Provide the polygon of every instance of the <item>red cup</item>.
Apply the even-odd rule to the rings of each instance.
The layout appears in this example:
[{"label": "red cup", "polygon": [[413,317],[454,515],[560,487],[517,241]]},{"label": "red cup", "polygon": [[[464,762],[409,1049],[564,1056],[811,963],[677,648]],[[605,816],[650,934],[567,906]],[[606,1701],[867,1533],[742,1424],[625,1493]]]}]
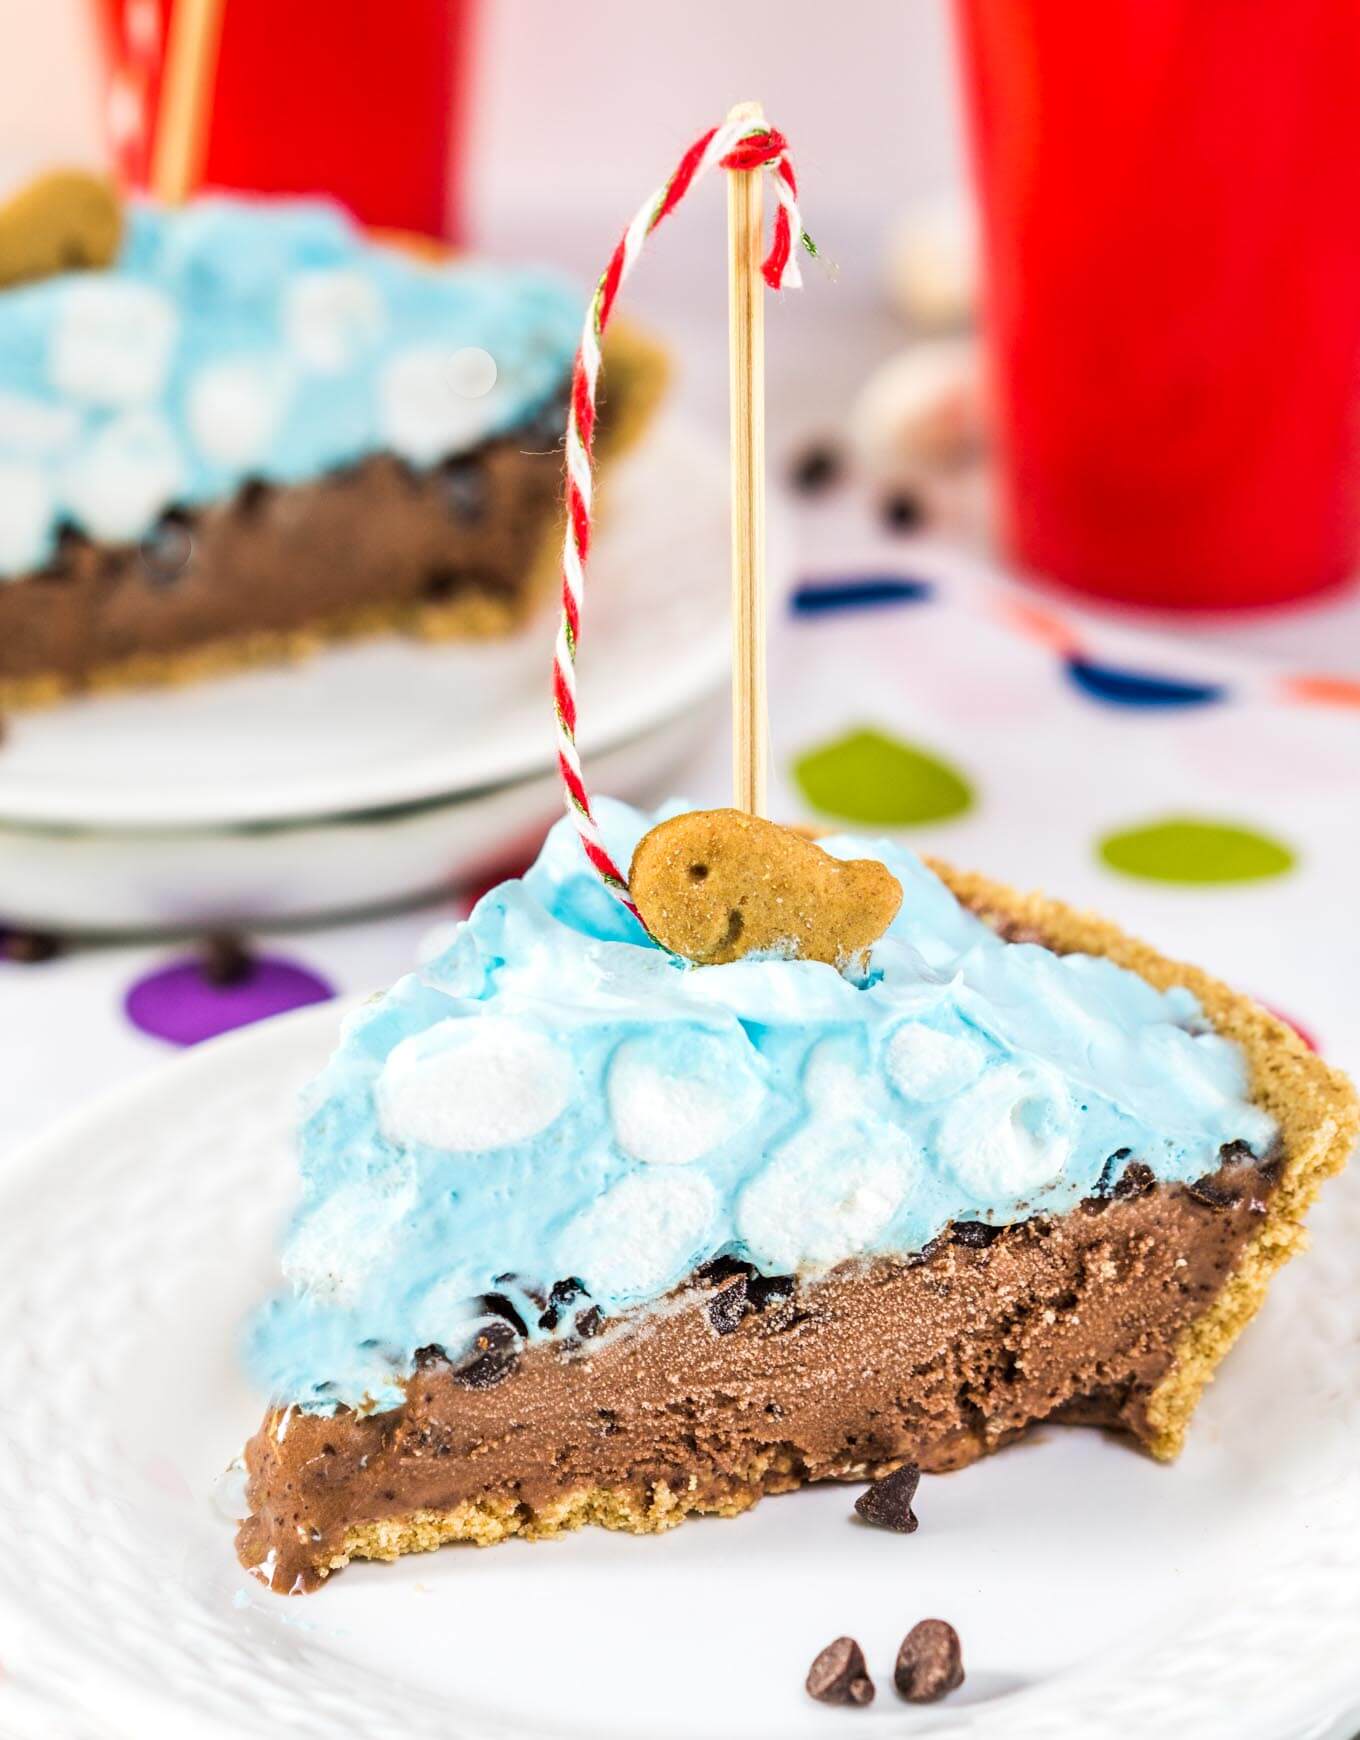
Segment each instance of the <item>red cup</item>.
[{"label": "red cup", "polygon": [[[396,8],[367,0],[224,0],[202,185],[219,189],[334,196],[367,225],[458,241],[463,235],[463,147],[470,102],[473,0],[403,0]],[[96,0],[96,12],[110,70],[109,116],[115,154],[129,185],[146,186],[156,127],[166,30],[176,0]]]},{"label": "red cup", "polygon": [[1144,606],[1229,610],[1280,603],[1336,585],[1355,571],[1360,524],[1360,7],[1351,0],[956,0],[983,234],[987,334],[1002,451],[1004,518],[1010,549],[1023,567],[1067,587]]}]

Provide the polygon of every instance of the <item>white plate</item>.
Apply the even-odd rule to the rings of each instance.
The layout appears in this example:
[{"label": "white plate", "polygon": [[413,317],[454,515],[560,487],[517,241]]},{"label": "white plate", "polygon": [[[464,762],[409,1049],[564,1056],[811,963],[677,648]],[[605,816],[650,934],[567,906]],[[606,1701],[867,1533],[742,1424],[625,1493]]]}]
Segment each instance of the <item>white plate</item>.
[{"label": "white plate", "polygon": [[[1097,1433],[1052,1429],[976,1468],[923,1482],[914,1537],[869,1530],[851,1520],[852,1488],[829,1487],[770,1500],[740,1520],[691,1522],[667,1537],[639,1539],[588,1531],[559,1540],[356,1566],[310,1599],[272,1597],[235,1567],[230,1525],[213,1505],[214,1477],[260,1416],[233,1356],[241,1317],[274,1281],[273,1236],[295,1186],[290,1132],[297,1087],[327,1054],[339,1017],[332,1004],[206,1047],[33,1144],[0,1181],[0,1382],[5,1450],[0,1455],[0,1731],[33,1740],[362,1734],[368,1740],[696,1740],[785,1740],[847,1732],[1004,1736],[1006,1740],[1127,1740],[1178,1733],[1200,1740],[1317,1740],[1360,1710],[1360,1363],[1356,1360],[1360,1173],[1326,1191],[1313,1252],[1290,1269],[1206,1400],[1183,1460],[1170,1470]],[[890,1661],[905,1629],[926,1614],[950,1618],[962,1636],[969,1680],[960,1694],[933,1709],[903,1707],[891,1692]],[[864,1643],[880,1696],[864,1715],[813,1706],[800,1687],[812,1654],[841,1631]]]},{"label": "white plate", "polygon": [[[159,831],[311,820],[448,797],[541,773],[553,762],[549,675],[556,616],[546,609],[521,634],[500,642],[434,644],[392,636],[329,649],[300,665],[254,671],[178,689],[94,696],[49,710],[13,715],[0,758],[0,826]],[[581,653],[581,742],[594,754],[678,716],[724,680],[728,656],[728,530],[724,457],[709,439],[679,420],[668,420],[606,474],[600,496],[603,518],[592,562]]]},{"label": "white plate", "polygon": [[[555,770],[477,792],[386,811],[257,828],[95,831],[0,828],[0,909],[8,923],[36,930],[88,933],[171,932],[323,921],[442,893],[535,853],[547,827],[562,814],[561,781]],[[668,795],[697,737],[725,722],[726,698],[710,697],[642,736],[611,746],[590,760],[593,788],[649,805]]]}]

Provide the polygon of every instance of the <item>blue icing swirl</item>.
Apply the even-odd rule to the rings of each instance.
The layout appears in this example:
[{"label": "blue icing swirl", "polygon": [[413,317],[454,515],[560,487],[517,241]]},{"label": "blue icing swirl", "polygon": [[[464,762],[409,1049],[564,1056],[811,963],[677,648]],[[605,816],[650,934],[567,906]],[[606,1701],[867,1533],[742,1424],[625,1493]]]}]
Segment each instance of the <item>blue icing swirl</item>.
[{"label": "blue icing swirl", "polygon": [[[854,1256],[920,1250],[953,1219],[1005,1224],[1034,1213],[1061,1213],[1112,1182],[1129,1155],[1167,1181],[1191,1181],[1214,1169],[1221,1145],[1242,1140],[1260,1157],[1275,1137],[1271,1118],[1249,1103],[1242,1053],[1210,1030],[1188,989],[1159,990],[1108,960],[1002,941],[904,847],[841,836],[823,842],[836,856],[880,856],[902,883],[905,899],[861,986],[818,963],[755,959],[693,969],[656,947],[587,867],[570,822],[555,826],[532,869],[486,894],[445,954],[351,1016],[333,1060],[309,1092],[301,1139],[304,1197],[283,1249],[292,1290],[267,1304],[249,1332],[249,1362],[264,1388],[303,1407],[395,1402],[420,1346],[462,1350],[476,1332],[489,1291],[511,1295],[534,1337],[555,1331],[541,1304],[551,1283],[574,1276],[606,1314],[660,1298],[705,1260],[730,1251],[769,1273],[820,1271]],[[601,817],[609,851],[624,864],[651,817],[606,801]]]},{"label": "blue icing swirl", "polygon": [[[219,499],[249,478],[294,484],[385,450],[425,466],[523,423],[544,407],[564,382],[578,336],[583,297],[551,273],[469,262],[433,263],[368,241],[338,208],[320,202],[211,196],[172,211],[145,202],[129,205],[121,257],[109,271],[63,275],[0,294],[0,577],[21,574],[46,560],[64,521],[101,540],[128,541],[144,535],[168,507]],[[487,351],[498,371],[489,391],[464,353]]]}]

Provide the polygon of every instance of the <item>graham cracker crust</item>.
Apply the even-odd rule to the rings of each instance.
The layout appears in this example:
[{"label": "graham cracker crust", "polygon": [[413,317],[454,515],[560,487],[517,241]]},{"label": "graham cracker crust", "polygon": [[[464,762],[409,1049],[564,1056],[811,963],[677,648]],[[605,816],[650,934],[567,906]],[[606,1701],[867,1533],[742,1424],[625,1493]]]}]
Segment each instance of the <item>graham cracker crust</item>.
[{"label": "graham cracker crust", "polygon": [[961,901],[991,920],[1032,932],[1058,952],[1102,955],[1135,972],[1160,990],[1181,984],[1196,994],[1216,1032],[1238,1044],[1246,1056],[1252,1101],[1270,1113],[1279,1125],[1282,1170],[1265,1216],[1212,1305],[1182,1332],[1170,1370],[1148,1400],[1147,1417],[1153,1432],[1148,1447],[1160,1460],[1173,1460],[1182,1448],[1189,1420],[1207,1384],[1239,1334],[1264,1301],[1271,1278],[1282,1265],[1307,1247],[1305,1218],[1325,1179],[1343,1170],[1360,1136],[1360,1104],[1351,1081],[1310,1049],[1293,1029],[1245,995],[1195,966],[1173,961],[1096,913],[1078,910],[1035,891],[1024,895],[980,873],[961,871],[933,858],[926,861]]},{"label": "graham cracker crust", "polygon": [[433,1551],[446,1544],[496,1545],[515,1536],[528,1540],[546,1539],[590,1525],[637,1535],[664,1533],[695,1514],[734,1517],[753,1507],[763,1496],[792,1491],[805,1482],[790,1456],[773,1453],[753,1459],[737,1480],[703,1480],[692,1474],[685,1486],[675,1487],[663,1480],[640,1487],[596,1487],[579,1489],[533,1509],[512,1499],[476,1499],[445,1510],[418,1510],[405,1516],[368,1523],[346,1531],[341,1551],[328,1562],[328,1572],[342,1569],[355,1558],[391,1562],[407,1553]]}]

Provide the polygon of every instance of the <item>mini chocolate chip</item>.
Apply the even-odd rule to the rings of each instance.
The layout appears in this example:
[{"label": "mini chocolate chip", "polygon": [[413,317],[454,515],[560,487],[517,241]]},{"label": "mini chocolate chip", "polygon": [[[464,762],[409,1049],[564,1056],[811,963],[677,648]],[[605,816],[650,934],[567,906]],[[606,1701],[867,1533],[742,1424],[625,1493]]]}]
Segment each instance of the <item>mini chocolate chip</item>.
[{"label": "mini chocolate chip", "polygon": [[568,1277],[554,1282],[549,1291],[546,1308],[539,1317],[538,1326],[545,1330],[554,1330],[558,1325],[562,1312],[579,1298],[586,1296],[587,1289],[578,1277]]},{"label": "mini chocolate chip", "polygon": [[917,1252],[905,1254],[902,1260],[904,1268],[915,1268],[929,1263],[948,1243],[948,1236],[942,1233],[929,1241]]},{"label": "mini chocolate chip", "polygon": [[481,1305],[484,1310],[500,1318],[512,1327],[521,1336],[527,1336],[527,1326],[524,1319],[512,1301],[504,1294],[492,1292],[482,1296]]},{"label": "mini chocolate chip", "polygon": [[430,570],[422,584],[422,598],[432,602],[448,601],[467,589],[469,582],[465,571],[442,565]]},{"label": "mini chocolate chip", "polygon": [[908,491],[897,491],[884,500],[881,511],[884,522],[891,530],[904,532],[917,529],[924,522],[925,514],[919,497]]},{"label": "mini chocolate chip", "polygon": [[953,1627],[941,1619],[925,1619],[912,1628],[900,1646],[894,1670],[894,1683],[900,1696],[913,1703],[935,1702],[959,1687],[965,1679],[959,1639]]},{"label": "mini chocolate chip", "polygon": [[814,1700],[833,1705],[866,1705],[873,1701],[875,1688],[869,1676],[863,1651],[855,1640],[846,1635],[836,1639],[819,1653],[809,1669],[805,1683],[807,1692]]},{"label": "mini chocolate chip", "polygon": [[784,1303],[792,1297],[796,1287],[795,1277],[788,1275],[765,1276],[754,1275],[747,1280],[746,1295],[747,1301],[758,1311],[763,1311],[768,1305]]},{"label": "mini chocolate chip", "polygon": [[838,482],[843,472],[843,456],[839,448],[827,441],[816,441],[809,444],[796,454],[789,468],[789,484],[799,494],[811,494],[821,492]]},{"label": "mini chocolate chip", "polygon": [[1116,1198],[1124,1199],[1142,1196],[1155,1186],[1156,1178],[1150,1167],[1139,1161],[1131,1161],[1125,1168],[1114,1188],[1113,1194]]},{"label": "mini chocolate chip", "polygon": [[1189,1183],[1185,1188],[1191,1198],[1214,1210],[1223,1210],[1240,1206],[1247,1201],[1253,1212],[1264,1212],[1265,1203],[1256,1196],[1256,1189],[1261,1179],[1255,1164],[1233,1161],[1211,1174]]},{"label": "mini chocolate chip", "polygon": [[40,964],[50,960],[62,953],[62,944],[59,938],[49,933],[38,931],[14,930],[0,934],[0,951],[5,959],[17,964]]},{"label": "mini chocolate chip", "polygon": [[458,522],[469,525],[479,523],[485,516],[488,505],[488,484],[483,463],[477,457],[458,457],[447,460],[439,467],[438,478],[441,495],[447,509]]},{"label": "mini chocolate chip", "polygon": [[69,521],[62,521],[55,527],[53,551],[45,565],[37,571],[37,576],[42,579],[59,581],[70,577],[82,555],[90,547],[90,540],[86,534]]},{"label": "mini chocolate chip", "polygon": [[270,485],[258,477],[247,477],[239,486],[235,500],[235,505],[238,512],[245,517],[253,517],[261,511],[270,492]]},{"label": "mini chocolate chip", "polygon": [[905,1463],[895,1471],[875,1481],[856,1499],[854,1507],[858,1515],[869,1523],[903,1533],[916,1532],[918,1520],[911,1507],[919,1485],[920,1470],[914,1463]]},{"label": "mini chocolate chip", "polygon": [[724,1252],[704,1264],[696,1272],[697,1278],[715,1285],[738,1276],[749,1281],[757,1274],[752,1263]]},{"label": "mini chocolate chip", "polygon": [[555,396],[546,405],[516,431],[515,440],[528,450],[557,447],[564,441],[567,418],[567,398]]},{"label": "mini chocolate chip", "polygon": [[1124,1161],[1129,1157],[1131,1150],[1127,1148],[1120,1148],[1108,1156],[1096,1185],[1095,1192],[1096,1197],[1108,1198],[1112,1193],[1116,1177]]},{"label": "mini chocolate chip", "polygon": [[979,1221],[964,1221],[951,1224],[950,1235],[953,1243],[969,1248],[978,1249],[986,1248],[996,1240],[1004,1229]]},{"label": "mini chocolate chip", "polygon": [[736,1330],[750,1308],[747,1296],[747,1282],[743,1276],[735,1276],[712,1296],[707,1305],[708,1318],[711,1326],[718,1335],[726,1335]]},{"label": "mini chocolate chip", "polygon": [[470,1360],[454,1372],[455,1380],[461,1387],[479,1390],[494,1387],[510,1375],[516,1365],[518,1356],[518,1335],[508,1322],[496,1320],[483,1327],[473,1341]]},{"label": "mini chocolate chip", "polygon": [[1257,1164],[1257,1158],[1248,1144],[1240,1138],[1221,1145],[1219,1152],[1220,1163],[1224,1165],[1236,1163]]},{"label": "mini chocolate chip", "polygon": [[593,1305],[576,1315],[574,1326],[576,1333],[584,1339],[594,1338],[604,1326],[604,1315],[598,1305]]},{"label": "mini chocolate chip", "polygon": [[201,975],[206,982],[215,987],[228,987],[246,982],[254,972],[254,961],[243,939],[229,933],[220,933],[205,937],[200,945],[199,966]]},{"label": "mini chocolate chip", "polygon": [[164,587],[174,584],[189,569],[194,553],[194,539],[188,523],[182,515],[172,512],[165,515],[140,541],[139,551],[144,569],[153,587]]}]

